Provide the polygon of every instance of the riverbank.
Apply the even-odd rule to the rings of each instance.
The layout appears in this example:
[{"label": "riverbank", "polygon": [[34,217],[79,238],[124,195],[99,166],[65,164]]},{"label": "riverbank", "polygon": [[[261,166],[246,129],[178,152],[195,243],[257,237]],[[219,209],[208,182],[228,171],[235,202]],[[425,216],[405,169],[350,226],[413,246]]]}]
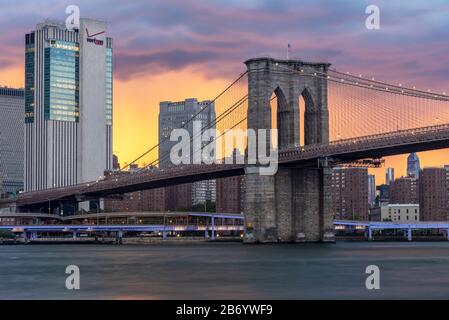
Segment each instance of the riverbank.
[{"label": "riverbank", "polygon": [[[131,237],[119,239],[112,237],[107,237],[98,239],[87,237],[81,238],[48,238],[28,239],[26,240],[22,238],[14,239],[0,239],[0,246],[5,245],[148,245],[171,244],[196,244],[213,242],[226,243],[230,243],[234,242],[241,243],[242,239],[238,237],[233,238],[207,239],[203,237],[175,237],[163,239],[156,237]],[[354,243],[373,242],[393,243],[402,242],[449,242],[445,237],[417,237],[410,241],[404,238],[398,237],[377,237],[373,241],[360,237],[337,237],[335,242],[356,242]]]},{"label": "riverbank", "polygon": [[157,237],[126,237],[119,240],[114,237],[95,238],[93,237],[80,237],[78,238],[49,238],[25,239],[21,238],[13,239],[0,239],[0,245],[68,245],[66,244],[81,245],[89,244],[96,245],[141,245],[164,244],[187,244],[196,243],[219,242],[240,242],[242,241],[240,237],[217,238],[213,240],[202,237],[171,237],[164,239]]},{"label": "riverbank", "polygon": [[377,236],[373,237],[373,240],[368,240],[367,238],[360,236],[336,236],[336,241],[345,241],[362,242],[367,241],[382,242],[441,242],[441,241],[445,242],[449,241],[445,235],[427,235],[425,236],[413,236],[412,241],[409,241],[406,237],[402,236]]}]

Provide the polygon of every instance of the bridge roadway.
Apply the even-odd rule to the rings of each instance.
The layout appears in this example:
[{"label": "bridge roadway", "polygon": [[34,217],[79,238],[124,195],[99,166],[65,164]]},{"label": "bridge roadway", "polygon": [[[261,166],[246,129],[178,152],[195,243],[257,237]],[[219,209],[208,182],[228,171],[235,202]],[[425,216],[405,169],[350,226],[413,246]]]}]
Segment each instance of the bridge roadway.
[{"label": "bridge roadway", "polygon": [[[440,149],[449,147],[449,124],[440,125],[406,130],[335,141],[325,145],[312,145],[283,150],[279,151],[279,165],[291,167],[312,167],[318,165],[318,160],[325,158],[329,159],[331,166],[368,158],[377,158],[406,153]],[[14,204],[18,207],[48,204],[52,201],[83,201],[87,199],[110,196],[136,191],[223,177],[235,176],[244,174],[244,164],[213,164],[211,165],[200,165],[178,166],[168,169],[161,169],[147,170],[142,172],[120,176],[112,176],[96,182],[85,183],[72,186],[25,193],[20,194],[17,199],[6,199],[0,200],[0,207],[8,207]]]}]

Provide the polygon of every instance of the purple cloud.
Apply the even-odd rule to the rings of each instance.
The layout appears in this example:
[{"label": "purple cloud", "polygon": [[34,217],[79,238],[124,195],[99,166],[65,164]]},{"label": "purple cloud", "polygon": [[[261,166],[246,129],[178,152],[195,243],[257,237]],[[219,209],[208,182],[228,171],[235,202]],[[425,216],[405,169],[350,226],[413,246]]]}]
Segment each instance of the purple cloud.
[{"label": "purple cloud", "polygon": [[[405,4],[388,1],[377,1],[381,11],[381,31],[370,31],[365,28],[365,8],[371,1],[363,0],[333,2],[322,0],[303,0],[300,5],[294,0],[271,1],[267,0],[249,1],[221,0],[210,2],[195,0],[154,0],[145,2],[137,1],[100,0],[95,1],[79,0],[81,16],[106,20],[109,24],[108,32],[114,39],[115,75],[122,80],[145,74],[156,74],[183,68],[192,68],[209,76],[230,78],[242,71],[244,67],[242,63],[245,59],[256,56],[284,57],[287,43],[293,44],[292,56],[313,60],[327,60],[340,70],[371,75],[390,81],[412,80],[416,85],[426,85],[447,88],[449,69],[449,44],[446,40],[449,34],[448,7],[444,0],[419,1],[411,0]],[[3,5],[0,22],[1,34],[0,69],[12,64],[23,65],[23,35],[34,27],[36,23],[48,18],[65,20],[65,7],[74,1],[43,0],[38,4],[25,0],[20,0]]]}]

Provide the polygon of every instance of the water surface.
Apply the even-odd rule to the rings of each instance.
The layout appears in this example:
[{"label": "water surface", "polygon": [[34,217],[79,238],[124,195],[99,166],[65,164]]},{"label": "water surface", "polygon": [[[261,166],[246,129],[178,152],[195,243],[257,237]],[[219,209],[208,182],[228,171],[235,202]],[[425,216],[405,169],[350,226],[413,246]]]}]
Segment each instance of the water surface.
[{"label": "water surface", "polygon": [[[0,246],[0,299],[246,299],[399,299],[404,298],[449,299],[449,242],[413,243],[340,242],[336,244],[264,245],[244,245],[237,243],[161,244],[147,245],[22,245]],[[67,265],[78,265],[81,273],[81,290],[70,291],[65,288],[65,269]],[[381,290],[366,290],[365,285],[365,267],[372,264],[377,265],[381,271]]]}]

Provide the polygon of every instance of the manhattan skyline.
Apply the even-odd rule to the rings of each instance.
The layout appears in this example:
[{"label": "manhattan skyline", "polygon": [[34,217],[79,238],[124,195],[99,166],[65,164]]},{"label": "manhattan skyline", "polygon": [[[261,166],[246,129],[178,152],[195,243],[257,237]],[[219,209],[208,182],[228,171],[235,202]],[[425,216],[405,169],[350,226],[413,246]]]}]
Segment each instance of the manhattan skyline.
[{"label": "manhattan skyline", "polygon": [[[447,50],[449,45],[440,41],[448,26],[449,6],[442,1],[432,1],[425,4],[415,1],[408,2],[407,6],[380,1],[376,4],[381,8],[381,30],[369,31],[364,26],[366,1],[336,4],[319,1],[304,1],[300,6],[294,1],[250,1],[242,5],[235,1],[221,1],[205,4],[195,1],[174,1],[169,4],[162,1],[153,1],[149,4],[134,2],[124,4],[114,1],[102,1],[92,4],[86,1],[78,1],[82,17],[97,18],[109,22],[108,33],[115,39],[114,108],[114,150],[121,163],[129,162],[157,142],[157,118],[159,102],[165,100],[178,101],[187,98],[210,99],[228,84],[231,79],[244,70],[243,61],[249,57],[262,55],[285,58],[287,44],[292,43],[291,57],[305,59],[330,61],[339,71],[361,73],[365,76],[426,90],[430,88],[442,92],[449,88],[447,77],[449,73]],[[0,37],[3,49],[0,53],[0,85],[24,87],[23,35],[31,30],[36,23],[48,18],[65,21],[65,8],[71,1],[46,1],[31,5],[22,5],[4,2],[3,6],[5,14],[0,24],[4,31]],[[441,166],[447,162],[448,150],[418,153],[422,166]],[[406,175],[406,155],[386,158],[386,167],[395,167],[396,177]],[[377,185],[384,181],[384,168],[374,170]]]}]

